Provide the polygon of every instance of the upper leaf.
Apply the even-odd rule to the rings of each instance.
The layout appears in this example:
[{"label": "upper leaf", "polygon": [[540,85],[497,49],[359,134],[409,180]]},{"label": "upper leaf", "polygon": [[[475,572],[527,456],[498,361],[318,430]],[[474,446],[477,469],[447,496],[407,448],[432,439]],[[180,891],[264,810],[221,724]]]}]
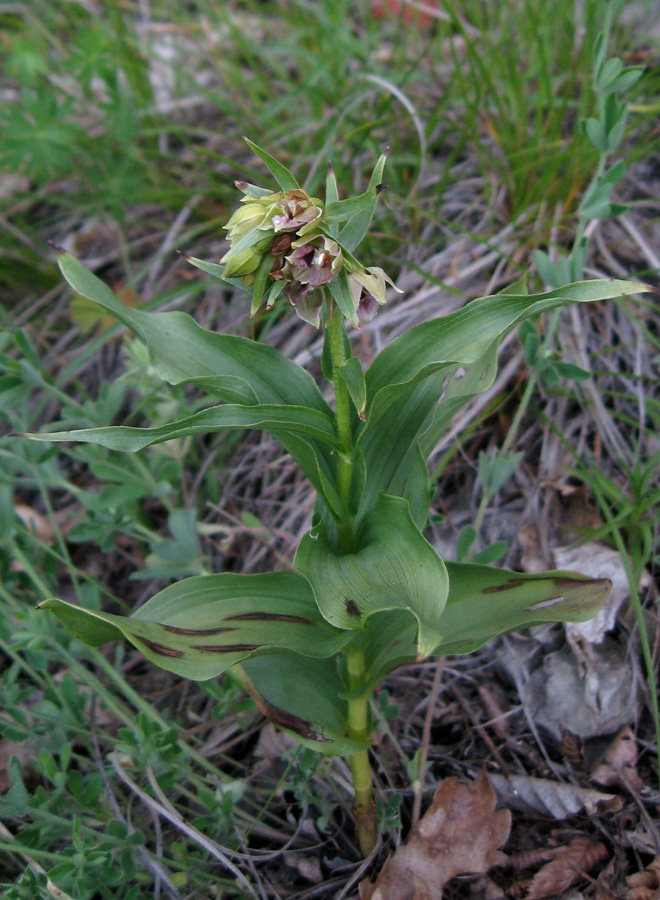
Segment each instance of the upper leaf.
[{"label": "upper leaf", "polygon": [[438,624],[448,591],[447,572],[441,559],[416,528],[404,499],[382,495],[365,518],[356,537],[356,552],[338,556],[321,526],[317,535],[308,534],[302,539],[293,562],[311,584],[321,613],[335,627],[346,629],[362,628],[370,615],[385,610],[402,609],[415,618],[417,626],[416,644],[419,654],[427,655],[440,641]]},{"label": "upper leaf", "polygon": [[113,426],[31,434],[30,438],[43,441],[79,441],[99,444],[117,451],[134,452],[146,447],[169,440],[196,434],[213,432],[229,429],[257,428],[266,430],[277,436],[282,432],[299,433],[320,441],[338,451],[343,447],[336,436],[332,422],[320,412],[306,407],[266,405],[247,406],[231,404],[225,404],[200,411],[193,415],[163,426],[148,428],[125,426]]},{"label": "upper leaf", "polygon": [[198,378],[222,375],[241,379],[246,382],[260,403],[308,406],[333,416],[312,377],[304,370],[273,348],[239,336],[222,334],[205,330],[186,314],[179,312],[156,313],[131,309],[120,302],[109,288],[71,254],[59,253],[58,263],[64,277],[74,290],[113,314],[136,334],[148,347],[152,364],[164,380],[176,384]]},{"label": "upper leaf", "polygon": [[339,239],[342,247],[351,253],[355,251],[367,233],[375,212],[382,181],[385,163],[387,158],[387,153],[383,153],[379,158],[374,169],[366,193],[354,199],[358,200],[362,198],[366,201],[361,209],[351,217],[340,233]]},{"label": "upper leaf", "polygon": [[[507,333],[523,320],[572,302],[591,302],[649,290],[648,286],[632,282],[597,280],[571,284],[546,293],[524,296],[514,291],[476,300],[451,315],[421,324],[391,342],[375,359],[365,375],[367,394],[367,419],[358,437],[366,461],[367,476],[359,514],[368,511],[382,491],[406,496],[414,510],[428,510],[428,499],[413,445],[422,436],[421,450],[424,455],[430,451],[459,408],[472,396],[488,387],[496,375],[498,346]],[[416,484],[417,495],[403,493],[407,484]],[[420,528],[424,525],[425,514],[415,520]],[[417,472],[416,478],[410,479],[411,465]]]},{"label": "upper leaf", "polygon": [[[58,263],[65,278],[74,290],[114,315],[147,345],[151,362],[163,379],[173,384],[191,382],[230,403],[240,402],[278,405],[305,406],[324,414],[330,423],[334,421],[333,413],[323,398],[313,378],[304,370],[273,348],[238,336],[221,334],[202,329],[190,316],[180,312],[155,313],[131,309],[120,302],[109,288],[71,254],[58,251]],[[335,458],[325,444],[299,434],[279,433],[279,440],[298,462],[335,515],[341,515],[341,505],[332,488]]]},{"label": "upper leaf", "polygon": [[350,638],[348,634],[329,625],[319,613],[310,587],[304,578],[294,573],[277,572],[257,575],[224,574],[188,578],[166,588],[148,601],[129,618],[87,609],[58,599],[47,599],[38,608],[51,610],[76,637],[93,646],[125,637],[151,661],[163,668],[193,680],[206,680],[253,655],[278,650],[285,650],[316,657],[329,657],[340,651]]}]

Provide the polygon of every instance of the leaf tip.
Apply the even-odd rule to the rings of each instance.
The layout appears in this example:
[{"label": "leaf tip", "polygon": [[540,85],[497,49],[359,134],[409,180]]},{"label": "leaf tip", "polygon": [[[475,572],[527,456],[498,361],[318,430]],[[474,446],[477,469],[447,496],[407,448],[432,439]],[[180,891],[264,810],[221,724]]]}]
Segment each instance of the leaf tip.
[{"label": "leaf tip", "polygon": [[56,255],[59,256],[67,254],[68,251],[56,244],[52,240],[48,240],[48,244]]},{"label": "leaf tip", "polygon": [[191,259],[191,258],[190,254],[186,251],[177,249],[175,252],[187,261]]}]

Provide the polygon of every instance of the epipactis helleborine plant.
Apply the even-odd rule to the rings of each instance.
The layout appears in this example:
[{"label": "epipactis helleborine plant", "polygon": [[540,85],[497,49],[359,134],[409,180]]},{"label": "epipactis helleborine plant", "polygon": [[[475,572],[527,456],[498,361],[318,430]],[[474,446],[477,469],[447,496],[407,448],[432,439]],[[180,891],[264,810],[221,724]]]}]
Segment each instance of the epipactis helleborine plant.
[{"label": "epipactis helleborine plant", "polygon": [[91,441],[116,450],[133,452],[171,438],[226,429],[258,428],[270,432],[293,457],[317,491],[312,530],[301,539],[291,570],[249,575],[226,573],[188,578],[164,588],[128,618],[53,599],[42,602],[78,637],[93,646],[124,637],[155,664],[189,679],[211,679],[229,670],[273,721],[319,752],[349,757],[354,784],[357,833],[362,853],[368,854],[377,840],[369,752],[371,725],[369,699],[375,687],[396,667],[437,654],[467,654],[498,634],[547,622],[588,620],[609,594],[609,582],[563,572],[527,575],[481,565],[444,562],[423,536],[429,510],[430,486],[426,460],[460,407],[494,381],[499,343],[518,323],[567,304],[603,300],[647,290],[646,285],[612,280],[583,281],[541,294],[528,294],[521,282],[494,296],[477,299],[455,313],[417,325],[385,346],[365,372],[346,335],[345,320],[357,329],[386,302],[386,285],[394,286],[382,268],[364,266],[354,255],[369,227],[381,188],[385,156],[378,160],[366,192],[340,201],[334,174],[329,167],[323,201],[306,193],[285,166],[248,141],[274,177],[279,190],[238,182],[244,197],[225,227],[230,246],[220,264],[187,257],[194,267],[252,294],[252,314],[283,296],[305,322],[324,329],[323,376],[334,387],[334,410],[311,375],[271,347],[243,337],[207,331],[182,312],[148,312],[123,306],[113,292],[70,254],[57,251],[61,272],[74,290],[116,316],[146,344],[155,370],[170,384],[189,383],[212,395],[213,405],[186,418],[158,428],[106,427],[30,435],[40,441]]}]

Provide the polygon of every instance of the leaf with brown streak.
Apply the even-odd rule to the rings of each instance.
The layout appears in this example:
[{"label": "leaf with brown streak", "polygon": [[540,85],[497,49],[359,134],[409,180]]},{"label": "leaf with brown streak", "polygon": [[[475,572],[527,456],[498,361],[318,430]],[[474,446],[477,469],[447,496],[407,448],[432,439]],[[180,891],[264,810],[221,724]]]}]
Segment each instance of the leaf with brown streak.
[{"label": "leaf with brown streak", "polygon": [[363,881],[360,885],[360,900],[441,900],[444,886],[450,879],[459,874],[483,874],[505,857],[499,849],[507,840],[511,825],[511,813],[507,809],[495,811],[496,797],[486,773],[483,769],[475,781],[468,785],[460,784],[457,778],[450,778],[441,783],[435,793],[432,805],[413,830],[407,843],[401,846],[386,863],[376,882]]}]

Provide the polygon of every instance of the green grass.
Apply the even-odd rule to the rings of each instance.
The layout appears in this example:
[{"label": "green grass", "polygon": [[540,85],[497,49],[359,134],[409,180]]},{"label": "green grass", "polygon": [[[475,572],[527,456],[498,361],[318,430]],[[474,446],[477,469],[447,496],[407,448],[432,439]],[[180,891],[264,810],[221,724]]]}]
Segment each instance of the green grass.
[{"label": "green grass", "polygon": [[[226,299],[175,262],[173,248],[216,248],[229,210],[237,201],[232,179],[264,175],[240,138],[246,133],[299,173],[312,169],[311,191],[323,181],[327,157],[332,157],[340,185],[361,189],[382,147],[390,145],[386,193],[363,258],[396,271],[414,246],[423,262],[457,233],[488,245],[505,223],[521,216],[508,271],[526,268],[532,250],[546,246],[553,220],[570,243],[577,205],[598,157],[577,129],[580,117],[593,114],[592,46],[602,26],[603,0],[587,0],[578,21],[573,0],[555,0],[550,16],[542,0],[496,3],[444,0],[433,28],[373,16],[369,2],[286,0],[280,4],[200,2],[103,2],[94,16],[81,4],[34,0],[2,13],[0,188],[0,317],[0,423],[8,435],[29,431],[58,416],[81,427],[113,421],[156,423],[194,410],[196,396],[155,382],[139,345],[120,338],[118,327],[82,336],[46,241],[73,240],[77,254],[102,260],[100,275],[154,309],[169,304],[196,310],[211,325]],[[253,784],[239,750],[208,756],[203,746],[213,729],[233,722],[232,740],[258,722],[253,705],[229,682],[186,689],[179,681],[136,666],[124,646],[94,652],[66,635],[55,619],[33,611],[37,602],[58,591],[87,606],[132,607],[154,586],[176,576],[240,563],[245,529],[228,550],[226,533],[207,521],[237,458],[236,437],[123,457],[95,446],[57,451],[7,436],[0,439],[0,741],[20,742],[0,808],[10,836],[0,833],[0,880],[8,900],[48,898],[47,882],[26,861],[42,866],[57,886],[79,900],[144,900],[169,879],[184,896],[203,896],[212,882],[223,899],[245,896],[210,852],[175,828],[165,834],[120,775],[143,787],[153,778],[183,817],[230,853],[245,836],[268,847],[288,827],[275,800],[276,778]],[[613,519],[600,536],[627,546],[633,574],[652,557],[659,527],[648,501],[657,495],[650,455],[625,483],[592,480]],[[650,70],[634,89],[624,159],[639,162],[653,144],[658,72]],[[341,797],[329,798],[315,786],[316,761],[304,755],[291,761],[296,797],[328,822]],[[647,37],[615,22],[610,52],[628,57],[648,50]],[[477,179],[466,196],[488,223],[477,231],[469,214],[447,213],[442,202],[460,195],[465,178]],[[19,500],[50,522],[48,536],[26,526],[12,512]],[[147,73],[169,53],[167,107]],[[170,250],[160,249],[179,212],[196,199]],[[657,398],[648,397],[647,420],[658,431]],[[651,326],[646,340],[657,354],[657,336]],[[496,208],[492,185],[506,193]],[[259,326],[273,334],[276,316]],[[157,262],[163,275],[149,283]],[[200,481],[195,473],[213,457]],[[162,859],[153,853],[163,836]]]}]

